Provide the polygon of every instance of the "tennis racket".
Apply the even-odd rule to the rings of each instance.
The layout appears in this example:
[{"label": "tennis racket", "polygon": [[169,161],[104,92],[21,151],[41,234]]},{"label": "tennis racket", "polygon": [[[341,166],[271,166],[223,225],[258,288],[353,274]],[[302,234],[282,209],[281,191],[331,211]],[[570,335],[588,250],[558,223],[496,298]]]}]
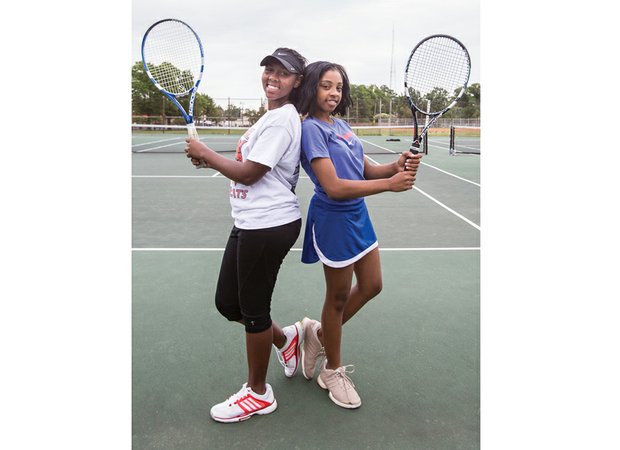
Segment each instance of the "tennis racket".
[{"label": "tennis racket", "polygon": [[[150,80],[164,96],[168,98],[177,108],[185,120],[189,137],[193,139],[199,140],[193,117],[194,101],[204,70],[204,53],[202,44],[198,35],[187,23],[176,19],[163,19],[151,25],[144,35],[141,48],[143,65]],[[186,112],[178,99],[189,94],[188,112]],[[196,167],[207,167],[203,164]]]},{"label": "tennis racket", "polygon": [[[410,151],[415,154],[420,153],[420,145],[426,137],[427,132],[434,122],[454,106],[465,91],[470,75],[471,63],[468,51],[462,43],[451,36],[438,34],[427,37],[417,44],[411,53],[405,71],[405,92],[414,120],[413,140]],[[427,117],[423,130],[419,134],[417,112]]]}]

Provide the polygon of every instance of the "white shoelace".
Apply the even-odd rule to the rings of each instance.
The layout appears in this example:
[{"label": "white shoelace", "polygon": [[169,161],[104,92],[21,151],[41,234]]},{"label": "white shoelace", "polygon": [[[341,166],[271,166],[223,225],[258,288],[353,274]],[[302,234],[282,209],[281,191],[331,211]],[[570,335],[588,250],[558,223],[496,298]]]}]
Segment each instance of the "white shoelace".
[{"label": "white shoelace", "polygon": [[247,385],[244,385],[241,390],[234,394],[229,397],[227,401],[229,404],[233,404],[239,400],[239,399],[248,394],[248,390]]},{"label": "white shoelace", "polygon": [[343,384],[345,390],[356,387],[352,381],[347,374],[347,373],[351,374],[354,373],[354,365],[345,365],[347,366],[342,366],[334,370],[337,375],[341,380]]}]

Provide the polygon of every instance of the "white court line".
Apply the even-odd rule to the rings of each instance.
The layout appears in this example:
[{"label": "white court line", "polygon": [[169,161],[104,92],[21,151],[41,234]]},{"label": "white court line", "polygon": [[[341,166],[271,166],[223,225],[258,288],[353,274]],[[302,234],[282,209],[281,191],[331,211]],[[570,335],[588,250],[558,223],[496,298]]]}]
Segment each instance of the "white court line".
[{"label": "white court line", "polygon": [[467,179],[461,177],[443,170],[431,165],[426,163],[422,163],[422,164],[441,172],[458,179],[474,185],[480,187],[480,184]]},{"label": "white court line", "polygon": [[437,142],[433,142],[432,144],[429,140],[429,145],[428,143],[429,148],[433,149],[444,150],[449,150],[449,143]]},{"label": "white court line", "polygon": [[402,152],[397,152],[393,150],[389,149],[386,148],[369,141],[358,137],[360,140],[361,141],[366,143],[370,145],[372,145],[387,151],[393,154],[399,154]]},{"label": "white court line", "polygon": [[[132,178],[178,178],[182,179],[185,178],[201,178],[205,179],[214,178],[226,178],[219,172],[214,173],[216,174],[210,175],[196,175],[192,176],[186,175],[132,175]],[[300,175],[299,178],[302,179],[309,179],[308,175]]]},{"label": "white court line", "polygon": [[459,147],[464,148],[466,148],[467,149],[480,151],[480,147],[475,147],[463,145]]},{"label": "white court line", "polygon": [[[481,247],[432,247],[410,248],[384,248],[380,247],[380,251],[479,251]],[[132,248],[132,251],[193,251],[216,252],[224,251],[224,248]],[[302,252],[302,248],[293,248],[289,251]]]},{"label": "white court line", "polygon": [[417,187],[413,185],[413,188],[437,204],[458,217],[459,218],[475,228],[480,231],[480,226],[476,224],[459,213],[455,211],[439,201],[428,194]]},{"label": "white court line", "polygon": [[174,138],[170,138],[161,140],[145,142],[145,143],[132,144],[132,147],[136,147],[141,146],[154,144],[164,142],[175,140],[177,140],[180,138],[176,137]]},{"label": "white court line", "polygon": [[[428,144],[430,148],[437,147],[435,148],[442,149],[449,149],[449,143],[439,142],[433,141],[435,142],[428,141],[429,142]],[[396,154],[398,154],[402,152],[397,152],[393,150],[382,147],[372,142],[359,138],[362,141],[374,146],[376,146],[391,153]]]},{"label": "white court line", "polygon": [[154,147],[141,150],[137,150],[136,153],[147,152],[154,150],[168,147],[177,145],[183,143],[183,141],[179,141],[171,144],[170,144],[159,146]]},{"label": "white court line", "polygon": [[[413,188],[437,204],[458,217],[459,218],[475,228],[480,231],[480,226],[476,224],[459,213],[455,211],[439,201],[417,187],[413,185]],[[375,164],[379,164],[378,162],[367,156],[366,157]]]},{"label": "white court line", "polygon": [[202,175],[187,176],[171,175],[170,176],[164,175],[132,175],[132,178],[182,178],[180,179],[187,178],[202,178],[207,179],[213,177]]},{"label": "white court line", "polygon": [[[480,231],[480,226],[476,224],[459,213],[450,208],[422,190],[415,186],[413,188],[437,204],[467,223],[475,228]],[[206,179],[213,178],[219,178],[220,173],[218,172],[211,176],[169,176],[147,175],[132,175],[132,178],[202,178]],[[373,163],[378,165],[379,163],[367,155],[366,157]],[[300,176],[300,178],[309,178],[306,176]],[[429,165],[429,167],[436,169],[435,167]],[[447,171],[446,174],[451,175]]]},{"label": "white court line", "polygon": [[[432,165],[426,163],[422,161],[421,164],[431,168],[439,171],[445,174],[466,182],[473,184],[480,187],[480,184],[474,182],[451,173],[438,168]],[[382,149],[397,155],[398,153],[386,148],[368,141],[361,139],[361,140]],[[380,164],[379,163],[367,156],[368,158],[376,164]]]}]

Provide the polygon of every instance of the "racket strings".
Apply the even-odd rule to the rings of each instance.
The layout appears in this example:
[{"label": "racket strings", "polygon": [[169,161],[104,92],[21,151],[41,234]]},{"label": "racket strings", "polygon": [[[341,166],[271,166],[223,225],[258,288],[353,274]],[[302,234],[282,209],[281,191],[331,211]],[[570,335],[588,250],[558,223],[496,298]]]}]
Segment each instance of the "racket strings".
[{"label": "racket strings", "polygon": [[[410,59],[407,69],[406,82],[409,95],[414,104],[422,111],[435,112],[441,111],[459,96],[469,78],[470,62],[467,52],[456,42],[449,38],[443,37],[434,37],[424,42],[416,48]],[[429,111],[426,100],[431,92],[438,89],[443,90],[447,103],[443,104],[431,103]]]},{"label": "racket strings", "polygon": [[151,29],[144,43],[144,57],[153,78],[164,90],[176,95],[184,94],[191,90],[202,69],[202,53],[200,44],[192,30],[181,22],[173,21],[164,21]]}]

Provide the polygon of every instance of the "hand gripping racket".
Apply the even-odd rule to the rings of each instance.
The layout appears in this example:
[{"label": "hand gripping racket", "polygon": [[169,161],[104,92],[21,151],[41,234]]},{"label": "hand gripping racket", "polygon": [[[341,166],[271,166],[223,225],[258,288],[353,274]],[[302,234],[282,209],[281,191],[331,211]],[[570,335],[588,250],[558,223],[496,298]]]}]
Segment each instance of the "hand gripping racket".
[{"label": "hand gripping racket", "polygon": [[[414,124],[413,141],[410,150],[413,154],[417,154],[429,128],[440,117],[455,105],[466,89],[470,74],[471,64],[468,52],[464,45],[456,39],[447,35],[433,35],[424,39],[415,46],[410,55],[405,72],[405,92],[413,116]],[[420,113],[429,117],[421,133],[419,133],[416,113]]]},{"label": "hand gripping racket", "polygon": [[[194,101],[204,70],[204,57],[203,46],[197,33],[185,22],[175,19],[163,19],[150,26],[143,37],[141,51],[144,68],[151,81],[177,108],[185,120],[190,138],[199,140],[193,117]],[[187,113],[177,99],[190,94]],[[205,164],[197,167],[206,167]]]}]

